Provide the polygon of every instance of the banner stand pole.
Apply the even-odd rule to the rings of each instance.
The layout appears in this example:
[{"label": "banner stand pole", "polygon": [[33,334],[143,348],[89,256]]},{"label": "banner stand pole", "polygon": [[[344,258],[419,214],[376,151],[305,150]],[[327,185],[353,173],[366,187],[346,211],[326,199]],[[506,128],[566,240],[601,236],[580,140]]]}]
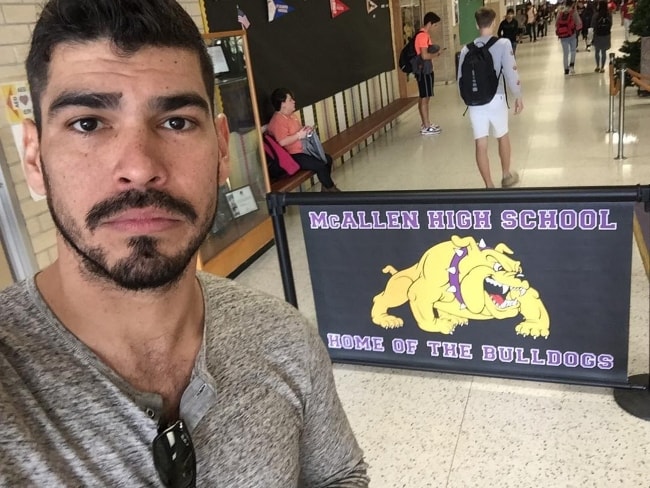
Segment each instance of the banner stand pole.
[{"label": "banner stand pole", "polygon": [[[627,412],[635,416],[644,420],[650,421],[650,374],[639,374],[628,377],[629,384],[644,387],[644,389],[614,389],[613,393],[615,400],[620,407]],[[644,210],[650,213],[650,189],[646,188],[640,188],[640,196],[639,201],[644,202]],[[649,372],[650,370],[650,340],[649,342]],[[650,310],[650,302],[649,304],[649,312]],[[650,327],[650,319],[649,321],[649,329]]]},{"label": "banner stand pole", "polygon": [[625,78],[626,66],[622,64],[619,70],[619,78],[621,85],[619,93],[618,128],[618,154],[615,160],[625,160],[624,154],[624,147],[625,119],[624,121],[625,113]]},{"label": "banner stand pole", "polygon": [[272,219],[275,239],[275,243],[277,250],[285,298],[284,299],[298,309],[297,297],[292,269],[285,223],[284,214],[286,209],[285,198],[285,194],[281,193],[269,193],[267,196],[267,205]]}]

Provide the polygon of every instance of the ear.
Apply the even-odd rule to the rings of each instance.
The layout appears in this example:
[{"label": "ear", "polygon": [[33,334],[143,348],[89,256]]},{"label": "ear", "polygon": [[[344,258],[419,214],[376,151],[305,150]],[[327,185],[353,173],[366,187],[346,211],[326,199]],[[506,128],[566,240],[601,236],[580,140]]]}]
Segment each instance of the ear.
[{"label": "ear", "polygon": [[45,185],[45,181],[41,165],[40,150],[40,144],[37,129],[35,123],[31,120],[27,119],[22,123],[23,137],[23,169],[28,186],[33,193],[38,196],[45,196],[46,192]]},{"label": "ear", "polygon": [[219,160],[218,163],[218,184],[221,185],[225,184],[230,172],[230,160],[229,139],[230,135],[228,121],[226,115],[220,112],[215,119],[215,127],[217,135],[218,143]]}]

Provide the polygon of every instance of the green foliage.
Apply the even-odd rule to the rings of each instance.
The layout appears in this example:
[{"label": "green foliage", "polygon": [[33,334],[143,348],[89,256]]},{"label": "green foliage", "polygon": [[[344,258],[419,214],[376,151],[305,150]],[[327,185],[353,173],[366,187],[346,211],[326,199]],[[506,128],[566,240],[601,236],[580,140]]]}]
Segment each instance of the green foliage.
[{"label": "green foliage", "polygon": [[630,32],[641,37],[646,37],[650,36],[650,0],[637,0],[637,2],[630,27]]},{"label": "green foliage", "polygon": [[[650,0],[637,0],[637,2],[630,27],[630,32],[640,37],[645,37],[650,36]],[[624,54],[620,60],[625,63],[628,67],[636,71],[640,71],[641,47],[641,39],[631,42],[625,41],[620,50]]]},{"label": "green foliage", "polygon": [[626,40],[620,50],[624,54],[621,58],[617,58],[617,61],[621,61],[625,63],[625,65],[635,71],[640,71],[641,49],[641,40],[640,38],[635,41],[630,42]]}]

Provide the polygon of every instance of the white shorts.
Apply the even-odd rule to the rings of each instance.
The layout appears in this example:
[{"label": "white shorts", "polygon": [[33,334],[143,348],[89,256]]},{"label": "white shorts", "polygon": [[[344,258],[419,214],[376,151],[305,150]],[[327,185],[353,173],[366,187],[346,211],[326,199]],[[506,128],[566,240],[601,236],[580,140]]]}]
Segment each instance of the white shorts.
[{"label": "white shorts", "polygon": [[501,138],[508,133],[508,110],[505,95],[501,94],[497,94],[488,104],[479,106],[472,106],[468,107],[468,111],[475,139],[486,137],[490,135],[490,126],[492,129],[492,135],[497,138]]}]

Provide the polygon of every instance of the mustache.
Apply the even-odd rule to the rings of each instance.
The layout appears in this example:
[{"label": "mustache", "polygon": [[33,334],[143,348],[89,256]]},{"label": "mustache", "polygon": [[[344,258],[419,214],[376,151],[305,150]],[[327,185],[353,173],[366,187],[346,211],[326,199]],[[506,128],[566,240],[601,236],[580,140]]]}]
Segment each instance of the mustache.
[{"label": "mustache", "polygon": [[126,210],[133,209],[151,207],[157,208],[168,211],[174,214],[180,214],[192,223],[196,221],[198,217],[196,212],[190,203],[185,199],[173,197],[167,193],[154,189],[143,191],[132,189],[103,201],[93,206],[86,216],[85,219],[87,227],[90,231],[94,231],[101,223],[102,221],[122,212]]}]

